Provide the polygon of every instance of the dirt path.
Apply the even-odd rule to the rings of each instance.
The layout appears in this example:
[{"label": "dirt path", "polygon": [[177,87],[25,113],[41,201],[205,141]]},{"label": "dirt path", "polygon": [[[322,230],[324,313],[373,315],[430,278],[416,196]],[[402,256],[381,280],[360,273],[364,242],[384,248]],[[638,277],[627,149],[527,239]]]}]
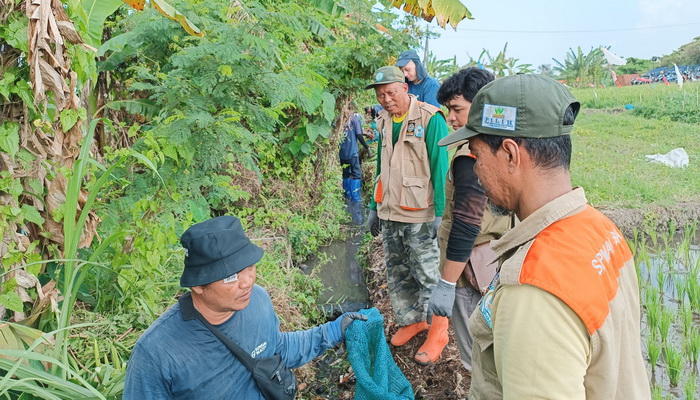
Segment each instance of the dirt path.
[{"label": "dirt path", "polygon": [[614,207],[598,207],[598,209],[608,216],[620,229],[626,237],[632,238],[636,228],[640,232],[646,229],[653,229],[659,232],[668,232],[669,228],[669,223],[672,222],[677,229],[681,229],[688,224],[697,223],[700,221],[700,203],[694,202],[689,202],[685,203],[679,203],[669,207],[655,206],[650,206],[643,208],[633,209]]},{"label": "dirt path", "polygon": [[[462,365],[460,360],[459,351],[455,342],[453,329],[449,328],[450,340],[438,361],[432,365],[422,366],[413,361],[413,357],[426,338],[427,331],[420,334],[405,345],[400,347],[390,346],[396,362],[412,385],[417,399],[465,399],[471,382],[470,375]],[[385,319],[385,334],[388,340],[397,330],[386,284],[386,274],[384,266],[384,256],[380,238],[375,238],[372,244],[373,249],[368,261],[369,269],[365,271],[371,300],[381,312]]]}]

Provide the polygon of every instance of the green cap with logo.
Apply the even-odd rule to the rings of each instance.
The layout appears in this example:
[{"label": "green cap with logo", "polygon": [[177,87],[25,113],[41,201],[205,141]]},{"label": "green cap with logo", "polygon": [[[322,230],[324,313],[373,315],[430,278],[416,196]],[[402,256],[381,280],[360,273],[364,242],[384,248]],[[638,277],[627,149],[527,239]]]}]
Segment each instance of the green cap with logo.
[{"label": "green cap with logo", "polygon": [[392,83],[399,82],[404,83],[405,79],[404,75],[400,68],[393,66],[385,66],[376,70],[373,76],[373,82],[365,87],[365,89],[375,88],[373,87]]},{"label": "green cap with logo", "polygon": [[541,75],[531,74],[518,74],[494,80],[480,89],[473,101],[469,112],[467,124],[441,140],[438,145],[446,146],[480,134],[524,138],[548,138],[570,134],[574,125],[563,125],[564,112],[573,104],[573,110],[576,115],[581,105],[565,86],[553,79]]}]

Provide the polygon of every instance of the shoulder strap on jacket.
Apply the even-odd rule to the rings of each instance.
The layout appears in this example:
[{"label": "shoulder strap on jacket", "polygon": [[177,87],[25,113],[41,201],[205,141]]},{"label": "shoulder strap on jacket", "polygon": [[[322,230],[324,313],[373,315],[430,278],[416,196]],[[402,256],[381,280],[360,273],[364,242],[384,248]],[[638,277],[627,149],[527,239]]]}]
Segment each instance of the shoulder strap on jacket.
[{"label": "shoulder strap on jacket", "polygon": [[186,293],[179,298],[180,309],[186,319],[194,319],[186,317],[196,316],[213,334],[219,338],[249,371],[253,372],[254,363],[254,359],[239,346],[236,344],[220,330],[208,322],[194,306],[191,296],[191,293]]}]

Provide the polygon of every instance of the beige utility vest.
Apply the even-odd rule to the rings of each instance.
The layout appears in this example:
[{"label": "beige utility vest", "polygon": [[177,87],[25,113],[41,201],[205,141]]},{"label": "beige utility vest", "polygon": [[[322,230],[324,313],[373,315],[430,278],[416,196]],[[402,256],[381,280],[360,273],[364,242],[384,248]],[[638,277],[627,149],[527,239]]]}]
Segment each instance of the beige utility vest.
[{"label": "beige utility vest", "polygon": [[[449,237],[453,223],[452,211],[454,207],[455,199],[455,189],[453,172],[453,166],[456,159],[463,156],[474,157],[470,152],[468,148],[468,141],[462,141],[454,145],[458,147],[451,160],[445,183],[445,207],[442,221],[438,231],[438,237],[440,245],[441,259],[445,259],[444,254],[446,251]],[[497,216],[492,213],[487,204],[482,219],[480,231],[475,240],[473,248],[499,238],[512,226],[512,216]],[[462,274],[456,283],[458,287],[468,286],[466,278]]]},{"label": "beige utility vest", "polygon": [[402,124],[400,135],[394,146],[392,138],[392,118],[386,110],[380,112],[377,123],[377,128],[382,136],[381,163],[381,171],[377,178],[375,186],[375,200],[377,204],[377,210],[379,219],[408,223],[421,223],[433,221],[435,217],[434,204],[434,191],[431,181],[430,160],[427,153],[425,139],[428,123],[434,114],[442,111],[430,104],[418,101],[414,95],[409,95],[410,101],[408,113]]}]

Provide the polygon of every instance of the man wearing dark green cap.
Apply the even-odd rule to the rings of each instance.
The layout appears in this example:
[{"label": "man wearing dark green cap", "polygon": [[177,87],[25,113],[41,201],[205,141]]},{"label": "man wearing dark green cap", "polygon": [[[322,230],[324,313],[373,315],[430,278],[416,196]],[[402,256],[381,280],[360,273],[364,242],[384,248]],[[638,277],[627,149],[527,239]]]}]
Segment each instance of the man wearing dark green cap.
[{"label": "man wearing dark green cap", "polygon": [[256,263],[263,257],[263,250],[251,242],[245,234],[238,218],[231,216],[221,216],[192,226],[182,235],[181,242],[185,251],[185,267],[180,281],[181,286],[191,288],[191,292],[181,296],[179,302],[164,312],[137,341],[128,364],[123,399],[247,399],[262,400],[263,396],[249,370],[199,318],[198,313],[206,320],[256,360],[279,354],[288,368],[296,368],[343,341],[345,329],[356,319],[367,320],[361,313],[345,313],[335,320],[305,331],[279,332],[279,322],[267,291],[256,284]]},{"label": "man wearing dark green cap", "polygon": [[442,146],[469,138],[469,149],[476,158],[475,171],[492,203],[504,209],[513,211],[521,222],[490,245],[498,258],[498,272],[469,321],[469,329],[474,338],[473,365],[470,399],[511,399],[534,398],[567,399],[650,399],[649,384],[641,352],[639,290],[632,254],[618,228],[605,216],[588,205],[583,189],[572,187],[569,171],[571,152],[570,134],[580,105],[564,86],[553,80],[539,75],[516,75],[496,80],[482,88],[474,98],[466,126],[442,140]]},{"label": "man wearing dark green cap", "polygon": [[368,221],[372,234],[376,236],[381,230],[387,270],[387,278],[390,295],[397,322],[401,327],[390,340],[394,346],[402,346],[423,330],[429,329],[427,339],[415,355],[415,362],[426,364],[437,360],[448,341],[447,327],[449,322],[446,317],[435,317],[429,326],[427,319],[427,302],[440,277],[438,269],[439,255],[436,238],[444,207],[444,178],[448,167],[446,150],[438,146],[438,141],[448,133],[444,115],[438,108],[418,100],[414,95],[410,95],[401,70],[393,65],[377,69],[367,89],[373,88],[379,102],[384,109],[379,115],[377,126],[379,133],[376,182]]}]

